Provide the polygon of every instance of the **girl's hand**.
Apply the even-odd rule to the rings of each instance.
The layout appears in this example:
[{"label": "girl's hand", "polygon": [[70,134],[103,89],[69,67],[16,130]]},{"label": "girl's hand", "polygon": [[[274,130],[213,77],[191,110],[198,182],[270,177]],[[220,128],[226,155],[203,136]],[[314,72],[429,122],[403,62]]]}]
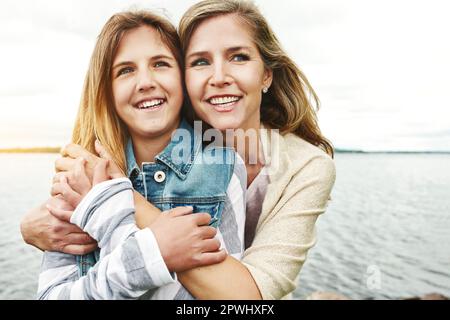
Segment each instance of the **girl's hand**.
[{"label": "girl's hand", "polygon": [[[52,196],[60,195],[64,201],[65,201],[75,209],[84,197],[91,189],[95,185],[101,182],[108,180],[108,176],[106,171],[109,161],[102,159],[98,160],[93,170],[93,174],[92,183],[87,175],[85,166],[87,161],[83,158],[78,158],[74,165],[73,172],[69,172],[70,180],[67,178],[66,174],[62,173],[58,174],[58,181],[54,182],[51,191]],[[52,208],[48,208],[53,213]],[[66,213],[60,213],[61,214],[68,214]]]},{"label": "girl's hand", "polygon": [[[61,152],[63,156],[55,161],[55,170],[57,174],[61,172],[69,172],[73,171],[76,163],[76,159],[81,157],[86,160],[86,174],[91,180],[93,175],[93,170],[97,164],[101,159],[109,160],[109,164],[107,170],[108,176],[112,179],[126,176],[114,162],[113,159],[99,141],[95,141],[95,148],[97,153],[100,157],[91,153],[77,144],[70,144],[63,148]],[[70,180],[70,176],[68,176],[69,182]]]}]

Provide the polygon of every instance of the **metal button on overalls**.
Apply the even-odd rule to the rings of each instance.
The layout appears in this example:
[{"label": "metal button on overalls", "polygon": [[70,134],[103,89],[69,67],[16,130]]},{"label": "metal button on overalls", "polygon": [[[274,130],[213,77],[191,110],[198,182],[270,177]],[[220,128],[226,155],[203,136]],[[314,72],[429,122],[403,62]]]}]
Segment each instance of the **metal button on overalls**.
[{"label": "metal button on overalls", "polygon": [[163,182],[164,181],[166,176],[164,172],[162,171],[159,171],[155,172],[154,176],[154,180],[159,183]]}]

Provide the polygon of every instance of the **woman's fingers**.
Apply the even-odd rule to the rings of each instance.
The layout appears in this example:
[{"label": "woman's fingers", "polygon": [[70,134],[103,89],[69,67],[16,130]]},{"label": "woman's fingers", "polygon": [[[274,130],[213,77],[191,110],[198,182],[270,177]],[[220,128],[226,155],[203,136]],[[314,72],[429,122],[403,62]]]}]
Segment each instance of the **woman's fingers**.
[{"label": "woman's fingers", "polygon": [[102,159],[109,160],[113,160],[112,156],[109,154],[100,142],[101,141],[97,140],[95,142],[95,149],[97,153]]},{"label": "woman's fingers", "polygon": [[83,158],[87,160],[87,162],[92,163],[90,162],[95,163],[97,159],[97,157],[79,145],[71,143],[67,145],[61,150],[62,157],[69,157],[75,159],[82,157]]},{"label": "woman's fingers", "polygon": [[[64,230],[64,237],[66,237],[73,234],[86,234],[83,230],[76,225],[71,223],[70,220],[62,221]],[[88,241],[85,243],[78,242],[80,243],[73,243],[76,244],[84,244],[91,243],[91,241]]]},{"label": "woman's fingers", "polygon": [[206,213],[196,213],[192,215],[192,217],[197,225],[200,226],[208,225],[210,223],[211,219],[211,218],[210,214]]},{"label": "woman's fingers", "polygon": [[74,232],[76,233],[71,233],[67,234],[66,239],[67,242],[71,244],[78,245],[83,245],[96,244],[96,240],[91,237],[90,237],[88,233],[82,232]]},{"label": "woman's fingers", "polygon": [[78,145],[73,143],[67,145],[61,150],[62,158],[56,160],[55,164],[55,168],[56,172],[65,171],[73,171],[76,163],[76,159],[81,158],[86,159],[85,167],[86,173],[88,177],[92,178],[92,171],[95,166],[97,162],[100,158]]},{"label": "woman's fingers", "polygon": [[206,252],[217,252],[220,248],[221,244],[219,240],[217,239],[207,239],[203,241],[203,251]]},{"label": "woman's fingers", "polygon": [[191,206],[179,206],[181,207],[176,207],[168,211],[167,213],[174,217],[186,215],[193,213],[193,207]]},{"label": "woman's fingers", "polygon": [[50,193],[52,197],[59,195],[62,193],[62,189],[61,185],[58,180],[58,182],[52,184],[51,188]]},{"label": "woman's fingers", "polygon": [[222,250],[214,252],[205,252],[200,254],[200,256],[199,260],[201,263],[201,265],[210,265],[219,263],[225,260],[227,256],[227,252],[226,251],[222,249]]},{"label": "woman's fingers", "polygon": [[62,158],[58,158],[55,162],[55,170],[58,174],[58,172],[67,171],[72,171],[74,168],[76,161],[77,160],[67,157],[60,157]]},{"label": "woman's fingers", "polygon": [[73,190],[77,192],[79,194],[83,196],[88,193],[92,186],[91,182],[86,172],[86,167],[85,169],[86,161],[84,158],[81,157],[76,159],[76,162],[73,174],[73,179],[69,183]]},{"label": "woman's fingers", "polygon": [[106,150],[100,142],[100,141],[96,140],[95,143],[95,149],[98,155],[103,159],[108,160],[108,164],[107,167],[109,176],[114,179],[114,178],[118,178],[126,176],[115,163],[113,158]]},{"label": "woman's fingers", "polygon": [[74,174],[74,175],[77,179],[84,178],[82,179],[86,178],[87,180],[87,176],[85,172],[85,166],[86,160],[82,157],[80,157],[75,159]]},{"label": "woman's fingers", "polygon": [[65,201],[74,208],[76,208],[81,201],[82,200],[82,196],[78,193],[72,189],[72,187],[68,184],[66,176],[62,176],[60,180],[59,184],[54,184],[54,188],[61,194]]},{"label": "woman's fingers", "polygon": [[47,209],[52,215],[60,220],[68,222],[70,222],[70,219],[73,213],[73,211],[69,211],[61,209],[59,209],[48,204],[46,204],[46,207]]},{"label": "woman's fingers", "polygon": [[213,227],[209,226],[202,226],[201,229],[201,233],[202,239],[210,239],[214,238],[217,233],[217,229]]},{"label": "woman's fingers", "polygon": [[109,160],[102,159],[98,161],[94,169],[93,177],[93,181],[92,185],[95,185],[101,182],[108,180],[109,175],[107,173],[107,167],[109,163]]},{"label": "woman's fingers", "polygon": [[68,254],[77,255],[84,255],[93,251],[97,248],[97,243],[93,243],[95,244],[81,245],[71,244],[63,246],[61,251],[64,253]]},{"label": "woman's fingers", "polygon": [[70,184],[73,180],[73,175],[72,171],[60,171],[62,172],[58,172],[53,176],[52,183],[59,183],[60,180],[62,176],[66,176],[69,183]]},{"label": "woman's fingers", "polygon": [[58,209],[62,209],[68,211],[73,211],[75,208],[70,205],[70,204],[66,202],[61,194],[56,195],[58,196],[54,196],[50,198],[46,201],[47,204]]}]

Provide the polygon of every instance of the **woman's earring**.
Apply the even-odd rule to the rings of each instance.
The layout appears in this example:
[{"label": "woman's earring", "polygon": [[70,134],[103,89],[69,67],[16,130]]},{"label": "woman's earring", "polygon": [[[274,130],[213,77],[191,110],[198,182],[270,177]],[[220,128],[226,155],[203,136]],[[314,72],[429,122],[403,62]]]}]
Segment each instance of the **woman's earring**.
[{"label": "woman's earring", "polygon": [[265,95],[268,91],[268,88],[266,87],[264,87],[262,91]]}]

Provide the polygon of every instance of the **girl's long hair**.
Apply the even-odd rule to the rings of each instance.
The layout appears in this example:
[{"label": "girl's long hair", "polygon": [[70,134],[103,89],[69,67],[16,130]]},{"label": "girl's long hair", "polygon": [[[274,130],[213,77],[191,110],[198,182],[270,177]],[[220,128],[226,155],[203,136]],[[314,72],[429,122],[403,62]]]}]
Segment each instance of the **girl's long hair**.
[{"label": "girl's long hair", "polygon": [[148,26],[155,29],[159,34],[164,44],[170,49],[182,69],[183,63],[178,35],[174,26],[164,18],[147,11],[129,11],[113,15],[106,23],[97,39],[83,87],[81,100],[72,135],[72,142],[80,145],[89,151],[95,153],[94,142],[97,138],[110,154],[115,162],[125,174],[126,172],[126,162],[125,149],[129,135],[126,124],[119,118],[115,108],[112,91],[112,65],[121,40],[126,31],[143,26]]}]

